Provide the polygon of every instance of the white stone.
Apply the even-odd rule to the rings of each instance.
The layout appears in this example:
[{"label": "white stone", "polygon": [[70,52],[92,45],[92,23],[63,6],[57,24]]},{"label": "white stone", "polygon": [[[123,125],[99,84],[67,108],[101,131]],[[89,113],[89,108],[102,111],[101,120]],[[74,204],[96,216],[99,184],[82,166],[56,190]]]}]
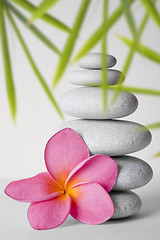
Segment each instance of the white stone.
[{"label": "white stone", "polygon": [[152,169],[148,163],[138,158],[131,156],[126,156],[128,155],[124,156],[114,157],[113,158],[116,162],[118,166],[118,177],[116,183],[113,188],[113,190],[129,190],[138,188],[143,186],[149,182],[152,179],[153,173]]},{"label": "white stone", "polygon": [[139,196],[135,193],[130,191],[127,191],[117,192],[114,191],[109,193],[112,199],[114,206],[115,210],[114,214],[111,219],[119,219],[131,216],[139,211],[142,205],[142,202]]},{"label": "white stone", "polygon": [[[83,68],[88,69],[101,69],[102,64],[101,63],[102,59],[101,57],[101,53],[89,53],[78,62],[78,65]],[[107,63],[106,69],[108,66],[108,68],[113,67],[116,63],[116,58],[110,55],[106,55]]]},{"label": "white stone", "polygon": [[59,102],[62,111],[72,116],[79,117],[77,118],[92,119],[108,119],[119,118],[127,116],[134,112],[137,108],[138,104],[138,100],[137,99],[132,93],[128,92],[120,92],[114,105],[113,106],[112,102],[115,92],[114,90],[108,90],[107,93],[106,101],[107,105],[106,112],[104,112],[102,97],[103,96],[102,91],[102,89],[98,87],[80,87],[71,90],[65,93],[64,93]]},{"label": "white stone", "polygon": [[146,128],[141,125],[137,123],[127,121],[117,120],[87,120],[82,119],[78,120],[69,121],[65,122],[56,129],[56,132],[62,129],[67,128],[71,128],[77,132],[84,140],[92,154],[105,154],[111,156],[115,156],[122,155],[138,151],[146,147],[150,143],[151,139],[151,133]]},{"label": "white stone", "polygon": [[[100,70],[81,70],[77,71],[74,71],[68,74],[67,79],[67,80],[76,85],[87,86],[100,86],[100,85],[102,82],[102,71]],[[108,69],[107,72],[107,84],[110,85],[116,85],[121,74],[123,76],[122,80],[124,80],[125,77],[123,73],[117,70]]]}]

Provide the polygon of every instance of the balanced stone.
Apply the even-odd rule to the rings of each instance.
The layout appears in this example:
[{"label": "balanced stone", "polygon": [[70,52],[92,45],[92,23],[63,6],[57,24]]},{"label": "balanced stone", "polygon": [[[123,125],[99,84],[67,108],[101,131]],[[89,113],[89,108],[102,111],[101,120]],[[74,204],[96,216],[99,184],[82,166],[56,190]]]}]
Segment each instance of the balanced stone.
[{"label": "balanced stone", "polygon": [[131,156],[121,156],[117,157],[113,157],[113,158],[116,162],[118,167],[118,175],[117,180],[113,188],[113,190],[126,190],[135,189],[143,186],[149,182],[152,179],[153,173],[152,169],[149,164],[142,160],[138,158]]},{"label": "balanced stone", "polygon": [[[89,86],[100,86],[102,83],[102,71],[100,70],[81,70],[77,71],[74,71],[68,74],[68,75],[67,79],[72,83],[76,85]],[[107,72],[107,84],[110,85],[114,85],[118,84],[118,81],[121,75],[121,80],[123,81],[125,77],[123,73],[117,70],[108,69]]]},{"label": "balanced stone", "polygon": [[[102,54],[98,53],[90,53],[88,54],[78,62],[78,65],[83,68],[88,69],[101,69],[102,67]],[[106,68],[108,68],[113,67],[116,63],[116,58],[110,55],[106,55],[106,59],[107,63]]]},{"label": "balanced stone", "polygon": [[119,93],[117,98],[115,104],[112,104],[112,102],[115,92],[114,90],[109,90],[108,89],[106,98],[107,108],[105,112],[104,111],[102,100],[102,89],[98,87],[80,87],[71,90],[65,93],[64,94],[59,101],[62,111],[72,116],[79,117],[77,118],[92,119],[108,119],[119,118],[124,117],[129,115],[135,111],[138,105],[138,101],[137,99],[132,93],[128,92],[121,92]]},{"label": "balanced stone", "polygon": [[146,147],[150,143],[151,139],[151,134],[148,129],[141,125],[137,123],[127,121],[117,120],[90,120],[81,119],[75,120],[65,122],[56,129],[56,131],[66,128],[70,128],[74,130],[82,137],[84,141],[87,145],[92,155],[93,154],[105,154],[111,156],[115,156],[122,155],[138,151]]},{"label": "balanced stone", "polygon": [[116,192],[112,191],[109,193],[112,199],[114,206],[115,210],[114,214],[111,219],[119,219],[131,216],[134,214],[135,214],[140,210],[142,203],[141,199],[140,198],[136,193],[129,191],[122,191]]}]

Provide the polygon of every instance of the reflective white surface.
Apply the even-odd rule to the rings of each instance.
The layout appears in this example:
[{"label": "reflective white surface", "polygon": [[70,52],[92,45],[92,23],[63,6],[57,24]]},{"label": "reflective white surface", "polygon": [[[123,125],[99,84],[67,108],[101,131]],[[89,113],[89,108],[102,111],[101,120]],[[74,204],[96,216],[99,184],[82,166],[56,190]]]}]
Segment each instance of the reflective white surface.
[{"label": "reflective white surface", "polygon": [[3,192],[4,187],[12,180],[6,179],[0,179],[1,184],[0,197],[0,233],[1,239],[8,240],[12,239],[15,240],[19,239],[28,240],[51,240],[55,239],[60,240],[69,240],[73,239],[78,240],[84,239],[82,240],[103,240],[107,239],[112,240],[143,240],[141,239],[150,240],[156,240],[160,239],[160,230],[159,232],[160,224],[160,175],[155,175],[149,184],[135,191],[142,199],[142,207],[138,214],[128,218],[119,220],[111,220],[103,224],[99,225],[86,225],[79,222],[69,216],[65,223],[57,228],[49,230],[37,231],[31,228],[27,219],[27,209],[29,204],[21,203],[10,198],[6,196]]}]

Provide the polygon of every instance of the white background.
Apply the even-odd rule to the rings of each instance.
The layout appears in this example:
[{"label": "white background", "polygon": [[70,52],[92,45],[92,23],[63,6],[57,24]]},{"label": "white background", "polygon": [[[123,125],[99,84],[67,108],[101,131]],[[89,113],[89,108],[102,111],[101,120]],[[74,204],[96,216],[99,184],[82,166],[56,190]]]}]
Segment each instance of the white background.
[{"label": "white background", "polygon": [[[3,194],[3,189],[8,182],[14,179],[19,179],[29,177],[45,170],[43,155],[46,142],[51,137],[55,127],[62,123],[62,121],[47,98],[34,74],[10,25],[7,23],[9,40],[16,91],[18,107],[16,124],[13,124],[10,114],[6,95],[5,80],[2,65],[2,56],[0,56],[0,178],[2,179],[1,196],[4,205],[10,204],[9,208],[12,214],[15,215],[14,203]],[[149,88],[160,90],[160,66],[135,53],[134,61],[126,78],[126,85]],[[159,183],[160,165],[160,158],[153,157],[160,149],[160,130],[152,130],[153,139],[151,144],[145,149],[132,155],[139,157],[148,162],[154,170],[154,177],[150,184],[139,191],[141,197],[145,196],[146,201],[143,206],[147,211],[148,207],[152,208],[152,200],[160,199],[160,196],[156,195]],[[45,78],[49,86],[51,86],[53,75],[55,71],[58,60],[58,56],[53,53],[32,35],[27,28],[17,21],[26,42],[41,72]],[[160,97],[145,96],[136,94],[139,101],[139,107],[135,113],[125,119],[140,123],[144,125],[155,122],[160,121]],[[108,52],[116,57],[118,62],[115,68],[121,70],[126,56],[128,52],[128,48],[116,38],[117,33],[130,37],[131,36],[123,16],[111,30],[109,34],[108,45]],[[74,52],[75,54],[87,39],[100,25],[102,20],[102,0],[92,0],[91,5],[78,39]],[[71,27],[81,1],[67,0],[68,1],[61,0],[50,12],[55,16],[65,22]],[[142,38],[142,42],[150,47],[160,53],[160,35],[158,27],[150,19]],[[38,20],[36,23],[62,51],[65,42],[67,38],[66,34]],[[66,81],[66,73],[54,93],[57,98],[65,91],[74,87]],[[144,16],[144,11],[139,0],[132,7],[137,25]],[[4,213],[3,229],[7,229],[7,225],[13,230],[15,235],[19,231],[15,224],[12,216],[10,224],[7,220],[10,216],[5,214],[5,209],[2,204],[2,213]],[[98,238],[98,233],[102,228],[103,237],[107,236],[107,232],[102,225],[100,228],[92,228],[92,234],[85,239],[95,234]],[[24,230],[27,223],[25,214],[23,210],[23,217],[20,213],[18,224],[22,223]],[[114,227],[118,226],[119,232],[125,225],[130,223],[126,221],[116,222]],[[120,1],[110,1],[110,13],[117,7]],[[75,231],[78,231],[80,225],[74,225],[74,220],[67,224],[74,226]],[[100,52],[100,43],[91,51]],[[132,219],[130,225],[136,228],[136,219]],[[24,205],[15,205],[19,209],[17,214],[19,214]],[[37,236],[41,240],[45,235],[41,237],[34,232],[33,239]],[[117,237],[112,235],[112,239],[121,239],[118,232]],[[76,66],[69,66],[67,71],[73,70]],[[65,115],[65,121],[74,118]],[[113,223],[108,225],[111,232]],[[160,9],[160,0],[156,6]],[[34,3],[38,4],[40,0],[35,0]],[[64,238],[63,232],[59,237]],[[151,194],[153,194],[151,200],[149,201]],[[69,226],[68,231],[73,230]],[[46,233],[51,237],[53,234]],[[27,239],[32,236],[28,235]],[[27,13],[27,17],[31,16]],[[24,223],[22,219],[26,219]],[[56,231],[61,231],[61,228]]]}]

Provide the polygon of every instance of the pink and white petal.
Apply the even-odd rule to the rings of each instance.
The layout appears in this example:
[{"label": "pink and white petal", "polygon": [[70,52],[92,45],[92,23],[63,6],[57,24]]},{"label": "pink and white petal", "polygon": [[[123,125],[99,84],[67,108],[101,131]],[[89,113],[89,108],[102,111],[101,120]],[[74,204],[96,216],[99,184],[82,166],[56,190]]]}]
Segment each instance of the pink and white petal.
[{"label": "pink and white petal", "polygon": [[88,224],[100,224],[106,221],[111,218],[114,213],[114,206],[112,201],[109,195],[102,186],[96,183],[87,183],[85,184],[81,184],[71,188],[68,192],[71,198],[71,209],[70,214],[76,219],[81,222]]},{"label": "pink and white petal", "polygon": [[98,183],[108,192],[112,189],[116,181],[118,174],[118,170],[116,162],[111,158],[105,155],[95,155],[85,160],[75,167],[69,175],[66,181],[66,189],[68,189],[72,186],[78,183],[85,182],[96,182]]},{"label": "pink and white petal", "polygon": [[59,196],[53,199],[46,201],[37,203],[33,203],[29,206],[28,213],[28,219],[32,227],[37,230],[44,230],[53,228],[57,227],[63,223],[69,215],[71,206],[71,200],[68,194],[66,193],[67,194],[62,194]]},{"label": "pink and white petal", "polygon": [[5,190],[5,193],[10,197],[17,200],[24,202],[37,202],[47,200],[53,198],[62,193],[62,189],[55,183],[49,174],[50,173],[44,172],[33,177],[17,181],[14,181],[9,184],[8,185]]},{"label": "pink and white petal", "polygon": [[89,152],[88,148],[80,136],[73,130],[69,128],[65,128],[54,135],[48,142],[45,149],[45,160],[47,169],[51,175],[58,184],[63,187],[66,180],[69,174],[77,164],[78,164],[85,159],[89,157]]}]

